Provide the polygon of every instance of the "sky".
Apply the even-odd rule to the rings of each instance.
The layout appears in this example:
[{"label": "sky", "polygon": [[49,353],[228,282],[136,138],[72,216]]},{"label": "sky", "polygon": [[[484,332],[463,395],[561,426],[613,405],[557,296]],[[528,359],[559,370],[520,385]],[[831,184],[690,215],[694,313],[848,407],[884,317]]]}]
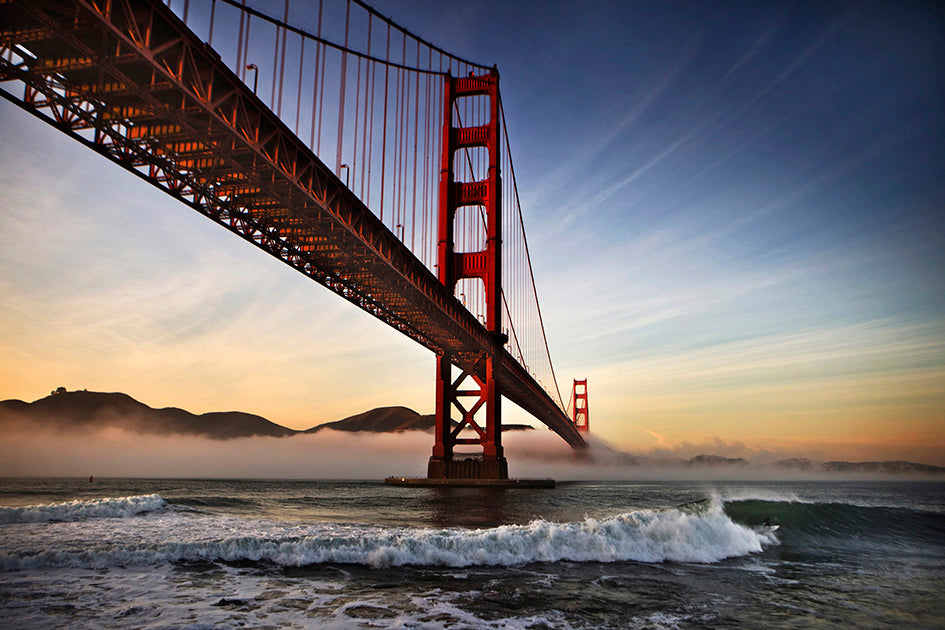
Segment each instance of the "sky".
[{"label": "sky", "polygon": [[[373,6],[422,37],[466,58],[498,66],[519,191],[551,355],[563,392],[574,378],[587,378],[591,430],[599,439],[633,453],[758,455],[856,460],[905,459],[945,466],[945,72],[945,10],[931,2],[473,2],[375,1]],[[176,406],[197,413],[240,409],[300,430],[385,405],[404,405],[425,414],[433,411],[434,355],[301,275],[3,100],[0,116],[0,399],[37,400],[57,387],[124,392],[153,407]],[[519,410],[508,409],[507,422],[527,421]]]}]

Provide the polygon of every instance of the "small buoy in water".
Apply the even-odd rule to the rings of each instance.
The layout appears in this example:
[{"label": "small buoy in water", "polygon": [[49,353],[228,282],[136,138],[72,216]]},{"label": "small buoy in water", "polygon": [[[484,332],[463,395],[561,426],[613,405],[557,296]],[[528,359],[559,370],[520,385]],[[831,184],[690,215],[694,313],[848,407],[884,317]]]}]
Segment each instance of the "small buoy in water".
[{"label": "small buoy in water", "polygon": [[94,479],[92,475],[90,475],[88,481],[89,483],[93,483],[94,481]]}]

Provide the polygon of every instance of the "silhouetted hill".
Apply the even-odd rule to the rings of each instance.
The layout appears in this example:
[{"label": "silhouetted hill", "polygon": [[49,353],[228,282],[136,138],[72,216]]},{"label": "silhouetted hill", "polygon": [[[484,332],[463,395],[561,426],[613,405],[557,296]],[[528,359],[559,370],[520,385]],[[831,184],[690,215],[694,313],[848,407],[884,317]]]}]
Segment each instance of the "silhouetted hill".
[{"label": "silhouetted hill", "polygon": [[886,461],[852,462],[838,461],[818,462],[803,458],[794,458],[775,462],[778,467],[806,471],[815,471],[849,473],[877,473],[898,474],[929,473],[940,474],[945,473],[945,467],[917,463],[905,461]]},{"label": "silhouetted hill", "polygon": [[218,439],[258,436],[284,437],[298,432],[271,422],[259,416],[240,412],[216,412],[198,415],[176,408],[154,409],[122,393],[77,391],[57,393],[31,403],[15,400],[0,401],[0,424],[30,422],[42,427],[68,431],[80,431],[114,427],[145,434],[175,434],[200,436]]},{"label": "silhouetted hill", "polygon": [[[417,430],[430,432],[434,431],[435,415],[422,415],[408,408],[402,407],[381,407],[337,421],[320,424],[305,431],[305,433],[315,433],[324,429],[351,432],[371,432],[378,433],[401,432],[411,430]],[[503,426],[503,431],[534,430],[530,425],[510,424]],[[453,422],[453,427],[458,423]]]},{"label": "silhouetted hill", "polygon": [[396,406],[378,408],[337,421],[320,424],[305,431],[305,433],[315,433],[324,429],[330,429],[349,432],[359,432],[363,431],[380,433],[389,432],[399,432],[411,430],[433,431],[435,415],[422,415],[408,408]]},{"label": "silhouetted hill", "polygon": [[743,458],[731,458],[715,455],[700,454],[688,460],[687,465],[691,467],[696,466],[711,466],[715,467],[724,466],[744,466],[748,465],[748,461]]},{"label": "silhouetted hill", "polygon": [[807,458],[791,458],[777,461],[773,464],[781,468],[805,471],[815,470],[818,469],[818,464]]},{"label": "silhouetted hill", "polygon": [[[421,415],[406,407],[383,407],[337,421],[322,424],[303,432],[287,428],[256,415],[239,412],[214,412],[196,415],[185,410],[173,407],[154,409],[125,394],[81,391],[69,392],[62,390],[30,404],[20,400],[8,400],[0,402],[0,425],[31,423],[40,427],[66,431],[86,431],[114,427],[138,433],[167,435],[172,434],[200,436],[223,440],[244,437],[263,436],[282,437],[302,433],[314,433],[324,429],[353,432],[395,433],[410,430],[433,431],[435,416]],[[504,431],[531,430],[529,425],[505,425]]]}]

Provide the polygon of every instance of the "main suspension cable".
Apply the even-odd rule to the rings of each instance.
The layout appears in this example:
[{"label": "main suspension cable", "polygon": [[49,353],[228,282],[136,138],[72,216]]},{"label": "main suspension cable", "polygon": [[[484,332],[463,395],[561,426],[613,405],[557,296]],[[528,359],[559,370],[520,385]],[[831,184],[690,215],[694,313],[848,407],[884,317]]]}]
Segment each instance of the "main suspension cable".
[{"label": "main suspension cable", "polygon": [[[345,45],[336,43],[298,27],[294,26],[235,0],[219,0],[251,16],[257,17],[275,26],[320,43],[344,53],[352,54],[364,59],[389,66],[415,72],[433,74],[444,74],[442,70],[435,70],[418,67],[414,67],[373,56],[364,52],[349,48]],[[461,64],[463,64],[484,70],[489,70],[489,66],[469,61],[445,51],[434,45],[380,14],[359,0],[352,0],[371,14],[402,32],[405,37],[409,37]]]}]

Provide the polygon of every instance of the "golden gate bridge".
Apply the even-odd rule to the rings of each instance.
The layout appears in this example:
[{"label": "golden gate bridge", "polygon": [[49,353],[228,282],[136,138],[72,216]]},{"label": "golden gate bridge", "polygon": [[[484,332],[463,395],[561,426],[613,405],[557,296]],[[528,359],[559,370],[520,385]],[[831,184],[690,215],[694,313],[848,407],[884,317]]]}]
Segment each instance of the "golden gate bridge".
[{"label": "golden gate bridge", "polygon": [[279,3],[215,0],[13,0],[0,3],[0,95],[299,271],[436,353],[436,428],[427,481],[435,484],[509,479],[502,443],[502,395],[538,419],[576,449],[584,448],[588,422],[586,381],[574,380],[569,405],[564,405],[551,361],[531,265],[500,93],[498,69],[461,58],[415,35],[359,0],[285,0],[277,13],[265,12]]}]

